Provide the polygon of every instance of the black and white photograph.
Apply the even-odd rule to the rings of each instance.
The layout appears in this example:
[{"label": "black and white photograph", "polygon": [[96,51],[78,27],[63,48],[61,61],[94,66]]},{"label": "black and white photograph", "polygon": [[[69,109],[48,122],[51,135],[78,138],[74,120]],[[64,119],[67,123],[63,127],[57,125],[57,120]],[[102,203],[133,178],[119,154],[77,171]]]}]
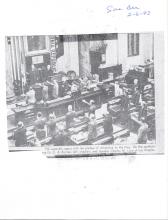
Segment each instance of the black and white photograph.
[{"label": "black and white photograph", "polygon": [[88,145],[92,145],[96,146],[105,145],[112,146],[117,145],[156,144],[155,109],[155,70],[154,47],[154,33],[149,33],[116,33],[73,35],[52,35],[18,36],[6,36],[5,40],[6,52],[6,91],[8,138],[8,143],[9,151],[26,150],[40,150],[42,147]]},{"label": "black and white photograph", "polygon": [[168,219],[167,175],[168,171],[168,113],[168,25],[167,0],[158,1],[148,0],[99,0],[95,1],[63,0],[34,1],[28,0],[6,0],[0,2],[0,28],[0,87],[1,91],[0,106],[0,219],[120,219]]}]

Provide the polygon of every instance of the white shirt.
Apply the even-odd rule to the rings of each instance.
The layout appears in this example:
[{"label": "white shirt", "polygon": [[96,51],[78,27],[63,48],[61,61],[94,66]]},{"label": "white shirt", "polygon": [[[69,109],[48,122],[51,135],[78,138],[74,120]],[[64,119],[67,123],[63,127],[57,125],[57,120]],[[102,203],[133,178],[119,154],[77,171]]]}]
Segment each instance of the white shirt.
[{"label": "white shirt", "polygon": [[35,97],[35,92],[32,88],[32,90],[29,90],[26,95],[27,95],[29,105],[30,104],[34,104],[36,100]]},{"label": "white shirt", "polygon": [[115,96],[117,97],[118,96],[122,96],[123,95],[123,91],[119,86],[118,84],[115,84]]}]

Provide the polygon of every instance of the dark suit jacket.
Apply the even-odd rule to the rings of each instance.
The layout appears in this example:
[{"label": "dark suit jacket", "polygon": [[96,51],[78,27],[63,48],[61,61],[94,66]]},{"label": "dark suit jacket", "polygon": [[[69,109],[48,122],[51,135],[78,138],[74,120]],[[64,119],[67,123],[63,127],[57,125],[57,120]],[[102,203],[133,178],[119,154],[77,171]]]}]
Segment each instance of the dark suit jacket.
[{"label": "dark suit jacket", "polygon": [[18,128],[14,133],[15,146],[18,147],[25,145],[27,143],[26,130],[24,127],[22,128]]}]

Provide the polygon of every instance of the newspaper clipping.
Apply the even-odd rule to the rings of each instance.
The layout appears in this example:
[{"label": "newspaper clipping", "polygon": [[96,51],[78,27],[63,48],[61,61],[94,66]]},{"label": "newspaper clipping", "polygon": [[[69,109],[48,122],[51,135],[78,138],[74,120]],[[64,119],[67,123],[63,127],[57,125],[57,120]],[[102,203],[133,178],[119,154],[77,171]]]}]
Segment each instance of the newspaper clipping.
[{"label": "newspaper clipping", "polygon": [[10,152],[15,151],[40,151],[48,157],[62,157],[103,156],[123,154],[157,154],[164,153],[163,144],[164,135],[162,122],[163,116],[163,110],[159,109],[163,107],[163,97],[162,93],[163,87],[164,64],[163,60],[164,48],[164,36],[163,32],[142,32],[138,33],[108,33],[73,35],[62,35],[6,36],[5,40],[6,52],[6,92],[8,136],[8,147]]}]

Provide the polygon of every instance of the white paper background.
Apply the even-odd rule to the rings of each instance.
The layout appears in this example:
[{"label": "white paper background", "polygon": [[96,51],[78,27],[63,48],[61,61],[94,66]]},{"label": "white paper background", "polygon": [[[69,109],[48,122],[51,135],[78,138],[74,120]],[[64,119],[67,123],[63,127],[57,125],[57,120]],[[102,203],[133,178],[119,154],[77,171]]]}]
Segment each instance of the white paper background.
[{"label": "white paper background", "polygon": [[[168,204],[167,195],[168,176],[167,175],[167,136],[165,146],[166,155],[141,156],[129,157],[123,156],[111,158],[67,159],[47,159],[39,152],[24,152],[8,153],[7,141],[6,103],[5,96],[6,92],[5,81],[5,55],[4,36],[9,35],[54,34],[101,33],[106,32],[165,31],[165,39],[167,39],[166,9],[167,9],[166,1],[139,0],[115,0],[97,0],[93,1],[89,0],[58,0],[17,0],[13,1],[5,0],[0,3],[0,87],[1,91],[0,106],[0,212],[0,218],[72,218],[88,218],[141,219],[164,219],[168,217],[167,208]],[[118,7],[124,6],[128,3],[135,4],[152,11],[151,16],[147,17],[144,16],[128,18],[122,15],[118,16],[112,16],[106,13],[106,7],[112,4]],[[167,111],[167,75],[165,75],[165,106],[159,106]],[[167,59],[167,41],[165,47],[165,62]],[[165,128],[167,132],[167,115],[165,115]],[[165,63],[166,72],[167,74],[167,61]]]}]

